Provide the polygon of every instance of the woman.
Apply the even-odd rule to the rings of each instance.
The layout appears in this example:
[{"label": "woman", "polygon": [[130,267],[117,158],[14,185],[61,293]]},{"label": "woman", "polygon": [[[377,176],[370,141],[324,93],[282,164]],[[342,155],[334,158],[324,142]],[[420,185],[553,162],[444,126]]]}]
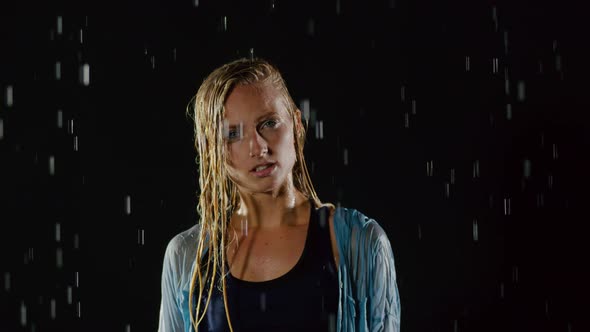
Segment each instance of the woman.
[{"label": "woman", "polygon": [[200,192],[198,205],[199,223],[172,238],[166,249],[163,265],[159,332],[210,331],[400,331],[400,307],[393,253],[387,235],[377,222],[356,210],[322,203],[316,194],[306,167],[303,151],[305,131],[300,112],[295,105],[277,68],[263,59],[238,59],[217,68],[204,80],[188,110],[194,119]]}]

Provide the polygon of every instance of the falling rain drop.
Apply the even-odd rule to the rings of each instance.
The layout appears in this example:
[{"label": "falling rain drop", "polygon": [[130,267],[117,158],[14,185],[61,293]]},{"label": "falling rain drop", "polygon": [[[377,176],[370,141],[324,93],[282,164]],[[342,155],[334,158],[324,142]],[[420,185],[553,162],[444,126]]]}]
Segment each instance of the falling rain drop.
[{"label": "falling rain drop", "polygon": [[56,223],[55,226],[55,241],[59,243],[61,240],[61,227],[60,223]]},{"label": "falling rain drop", "polygon": [[493,58],[492,61],[493,72],[494,74],[498,73],[498,58]]},{"label": "falling rain drop", "polygon": [[553,177],[550,173],[548,176],[548,188],[551,189],[552,189],[553,185]]},{"label": "falling rain drop", "polygon": [[492,18],[494,25],[494,30],[497,31],[498,29],[498,22],[497,11],[496,6],[492,6]]},{"label": "falling rain drop", "polygon": [[561,72],[562,66],[562,59],[560,55],[558,53],[555,57],[555,67],[557,72]]},{"label": "falling rain drop", "polygon": [[151,62],[152,69],[155,69],[155,57],[153,54],[150,58],[150,62]]},{"label": "falling rain drop", "polygon": [[4,123],[3,119],[0,118],[0,139],[1,141],[4,137]]},{"label": "falling rain drop", "polygon": [[78,151],[78,138],[76,135],[74,138],[73,144],[74,142],[74,151]]},{"label": "falling rain drop", "polygon": [[543,193],[538,193],[537,196],[537,207],[539,207],[539,208],[544,206],[544,197]]},{"label": "falling rain drop", "polygon": [[454,332],[458,332],[458,320],[455,319],[453,322],[453,330]]},{"label": "falling rain drop", "polygon": [[315,30],[315,22],[313,18],[309,18],[307,22],[307,34],[311,36],[314,36]]},{"label": "falling rain drop", "polygon": [[130,324],[126,324],[125,328],[125,332],[131,332],[131,326]]},{"label": "falling rain drop", "polygon": [[401,101],[404,102],[405,100],[405,86],[402,85],[400,89],[400,91]]},{"label": "falling rain drop", "polygon": [[83,64],[80,68],[80,81],[84,86],[88,86],[90,83],[90,68],[89,64]]},{"label": "falling rain drop", "polygon": [[11,281],[10,277],[11,277],[9,272],[5,272],[4,275],[4,288],[6,292],[10,291],[11,285]]},{"label": "falling rain drop", "polygon": [[348,164],[348,149],[344,149],[343,152],[343,157],[344,165],[347,166]]},{"label": "falling rain drop", "polygon": [[175,48],[173,48],[173,61],[176,61],[177,59],[177,49]]},{"label": "falling rain drop", "polygon": [[519,278],[519,271],[517,266],[513,266],[512,273],[512,279],[514,283],[517,283]]},{"label": "falling rain drop", "polygon": [[450,172],[450,183],[453,184],[455,183],[455,169],[451,169]]},{"label": "falling rain drop", "polygon": [[250,59],[253,60],[254,58],[254,48],[250,48],[249,51]]},{"label": "falling rain drop", "polygon": [[226,31],[228,30],[228,27],[227,16],[224,16],[222,20],[223,22],[223,30]]},{"label": "falling rain drop", "polygon": [[421,226],[422,225],[418,224],[418,240],[421,240],[422,236]]},{"label": "falling rain drop", "polygon": [[473,178],[479,178],[480,174],[479,165],[479,160],[475,160],[473,164]]},{"label": "falling rain drop", "polygon": [[552,144],[552,156],[555,161],[558,157],[557,145],[556,144]]},{"label": "falling rain drop", "polygon": [[5,91],[6,103],[7,107],[12,107],[14,103],[13,90],[13,86],[9,85],[10,86],[7,86]]},{"label": "falling rain drop", "polygon": [[547,300],[545,300],[545,313],[548,317],[549,313],[549,301]]},{"label": "falling rain drop", "polygon": [[68,122],[68,132],[69,134],[73,134],[74,132],[74,119],[70,119]]},{"label": "falling rain drop", "polygon": [[511,104],[507,104],[506,107],[506,118],[507,120],[511,120],[512,118],[512,106]]},{"label": "falling rain drop", "polygon": [[63,266],[63,252],[61,248],[57,248],[56,251],[56,264],[57,268],[61,269]]},{"label": "falling rain drop", "polygon": [[55,64],[55,76],[56,80],[60,80],[61,78],[61,64],[58,60]]},{"label": "falling rain drop", "polygon": [[24,303],[25,302],[21,302],[20,311],[20,322],[22,327],[26,326],[27,320],[27,309]]},{"label": "falling rain drop", "polygon": [[67,287],[67,292],[66,296],[67,300],[67,304],[72,304],[72,287],[70,286]]},{"label": "falling rain drop", "polygon": [[427,172],[427,176],[432,177],[433,175],[433,160],[429,161],[427,161],[427,166],[426,164]]},{"label": "falling rain drop", "polygon": [[310,100],[308,99],[303,99],[300,103],[300,107],[303,113],[304,120],[308,121],[310,118]]},{"label": "falling rain drop", "polygon": [[474,242],[478,242],[478,223],[477,219],[474,219],[473,222],[473,226],[472,230],[473,236],[473,240]]},{"label": "falling rain drop", "polygon": [[404,126],[405,128],[409,128],[409,113],[405,113],[404,116]]},{"label": "falling rain drop", "polygon": [[58,110],[57,113],[57,127],[61,129],[63,126],[63,114],[62,110]]},{"label": "falling rain drop", "polygon": [[445,197],[448,198],[450,197],[450,184],[447,182],[445,182]]},{"label": "falling rain drop", "polygon": [[524,101],[525,99],[525,85],[524,81],[518,81],[517,86],[517,97],[519,101]]},{"label": "falling rain drop", "polygon": [[465,69],[468,73],[470,70],[470,58],[471,57],[467,56],[465,58]]},{"label": "falling rain drop", "polygon": [[315,126],[316,132],[316,139],[323,139],[323,121],[317,121],[316,124],[316,128]]},{"label": "falling rain drop", "polygon": [[145,243],[145,233],[144,229],[138,229],[138,244],[143,246]]},{"label": "falling rain drop", "polygon": [[504,213],[505,215],[509,215],[511,214],[510,199],[511,198],[505,198],[504,201]]},{"label": "falling rain drop", "polygon": [[266,293],[262,292],[260,295],[260,308],[262,312],[265,312],[266,310]]},{"label": "falling rain drop", "polygon": [[74,234],[74,241],[73,239],[74,245],[74,249],[79,249],[79,238],[78,234]]},{"label": "falling rain drop", "polygon": [[131,213],[131,204],[130,195],[126,195],[125,198],[125,203],[124,201],[125,207],[125,213],[126,215],[130,215]]},{"label": "falling rain drop", "polygon": [[83,44],[83,29],[80,29],[79,32],[79,40],[80,44]]},{"label": "falling rain drop", "polygon": [[62,16],[58,16],[57,19],[57,34],[60,35],[63,33],[63,20]]},{"label": "falling rain drop", "polygon": [[55,173],[55,157],[53,156],[49,156],[49,173],[52,177]]},{"label": "falling rain drop", "polygon": [[50,316],[52,320],[55,320],[56,316],[56,303],[55,299],[51,299],[50,302]]},{"label": "falling rain drop", "polygon": [[198,7],[199,5],[199,0],[194,0],[193,4],[194,4],[195,7]]},{"label": "falling rain drop", "polygon": [[528,179],[531,175],[531,170],[532,164],[530,160],[529,159],[525,159],[523,163],[523,176]]},{"label": "falling rain drop", "polygon": [[75,280],[75,284],[76,288],[79,288],[79,273],[80,272],[76,271],[74,276]]},{"label": "falling rain drop", "polygon": [[77,303],[77,308],[76,313],[77,311],[77,317],[80,318],[81,316],[81,303],[79,300]]},{"label": "falling rain drop", "polygon": [[414,100],[412,100],[412,114],[414,114],[415,116],[416,112],[416,101]]},{"label": "falling rain drop", "polygon": [[505,83],[505,93],[507,96],[510,95],[510,86],[508,70],[507,68],[504,69]]}]

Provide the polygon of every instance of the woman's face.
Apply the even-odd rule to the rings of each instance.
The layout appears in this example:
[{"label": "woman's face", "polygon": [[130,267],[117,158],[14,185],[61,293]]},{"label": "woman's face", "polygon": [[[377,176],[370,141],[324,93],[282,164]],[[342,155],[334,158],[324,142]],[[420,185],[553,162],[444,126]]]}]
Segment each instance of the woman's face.
[{"label": "woman's face", "polygon": [[239,85],[235,86],[225,102],[225,119],[223,125],[224,138],[227,145],[227,165],[230,178],[235,182],[241,192],[256,193],[278,193],[281,188],[293,180],[290,175],[296,159],[293,130],[294,125],[280,92],[272,84],[258,83],[259,84]]}]

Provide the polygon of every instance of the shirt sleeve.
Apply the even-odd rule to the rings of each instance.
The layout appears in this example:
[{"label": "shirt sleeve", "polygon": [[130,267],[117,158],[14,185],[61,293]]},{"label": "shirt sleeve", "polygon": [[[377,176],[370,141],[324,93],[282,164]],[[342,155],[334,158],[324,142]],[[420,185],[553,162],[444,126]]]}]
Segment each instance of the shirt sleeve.
[{"label": "shirt sleeve", "polygon": [[394,256],[389,239],[383,229],[379,225],[374,225],[373,234],[374,238],[373,243],[372,258],[372,276],[369,291],[370,299],[369,303],[370,311],[370,316],[369,331],[400,332],[400,318],[401,312],[400,299],[397,284]]},{"label": "shirt sleeve", "polygon": [[177,300],[180,286],[180,268],[178,258],[179,239],[175,238],[168,243],[164,256],[161,280],[161,299],[159,317],[159,323],[158,332],[182,332],[184,324],[182,312]]}]

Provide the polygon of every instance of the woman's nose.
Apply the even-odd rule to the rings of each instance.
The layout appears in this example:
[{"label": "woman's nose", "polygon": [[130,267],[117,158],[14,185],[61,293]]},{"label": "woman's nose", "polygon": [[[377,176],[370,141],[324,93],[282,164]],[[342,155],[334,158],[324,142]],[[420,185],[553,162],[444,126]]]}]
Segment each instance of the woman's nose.
[{"label": "woman's nose", "polygon": [[268,152],[268,147],[267,143],[261,135],[256,131],[255,130],[249,141],[249,156],[252,157],[260,157],[266,155]]}]

